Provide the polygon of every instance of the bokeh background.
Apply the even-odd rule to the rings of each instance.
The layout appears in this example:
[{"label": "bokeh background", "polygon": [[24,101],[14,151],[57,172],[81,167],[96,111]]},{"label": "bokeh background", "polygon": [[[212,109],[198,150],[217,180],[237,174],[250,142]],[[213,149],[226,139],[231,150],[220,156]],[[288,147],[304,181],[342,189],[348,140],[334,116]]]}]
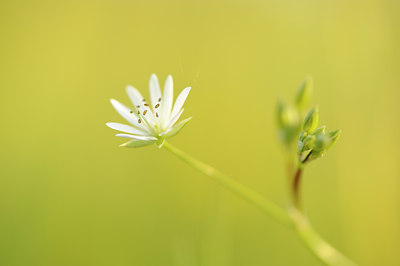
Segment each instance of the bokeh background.
[{"label": "bokeh background", "polygon": [[200,1],[102,0],[96,1],[0,0],[0,266],[36,265],[154,265],[197,266],[320,265],[292,232],[190,168],[164,150],[155,148],[125,149],[117,147],[124,140],[114,137],[114,131],[104,126],[107,121],[123,122],[109,103],[109,97],[129,103],[124,87],[130,83],[147,94],[149,74],[156,73],[163,82],[169,73],[174,76],[175,94],[189,84],[193,88],[185,106],[184,117],[193,116],[194,120],[171,143],[214,166],[281,205],[287,204],[284,158],[277,136],[274,115],[276,100],[280,98],[290,101],[304,76],[310,72],[314,78],[315,90],[312,102],[320,105],[320,121],[330,129],[343,128],[342,138],[324,159],[314,163],[306,170],[303,192],[307,212],[316,230],[336,247],[362,265],[399,265],[400,231],[399,101],[400,97],[400,2],[387,0],[294,1],[250,0],[245,1],[205,0]]}]

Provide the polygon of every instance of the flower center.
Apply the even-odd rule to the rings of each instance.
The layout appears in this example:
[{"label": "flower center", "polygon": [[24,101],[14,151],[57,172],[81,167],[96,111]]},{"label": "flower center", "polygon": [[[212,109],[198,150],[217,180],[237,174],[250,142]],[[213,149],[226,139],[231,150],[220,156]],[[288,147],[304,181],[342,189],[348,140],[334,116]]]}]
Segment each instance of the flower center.
[{"label": "flower center", "polygon": [[[159,134],[161,129],[159,120],[160,114],[156,111],[160,108],[162,97],[158,98],[158,103],[156,103],[151,109],[151,107],[147,102],[147,100],[143,98],[142,100],[143,104],[137,105],[135,107],[137,111],[137,115],[139,116],[138,121],[139,125],[140,123],[145,122],[150,128],[155,129]],[[130,113],[132,114],[135,112],[131,110]]]}]

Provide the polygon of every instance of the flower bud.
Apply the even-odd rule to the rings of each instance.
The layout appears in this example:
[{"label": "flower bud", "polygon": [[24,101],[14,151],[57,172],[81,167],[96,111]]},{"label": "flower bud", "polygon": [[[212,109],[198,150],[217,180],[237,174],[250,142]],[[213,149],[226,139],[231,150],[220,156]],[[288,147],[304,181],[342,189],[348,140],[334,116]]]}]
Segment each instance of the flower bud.
[{"label": "flower bud", "polygon": [[280,136],[282,140],[286,145],[291,146],[295,141],[300,131],[301,126],[301,122],[300,115],[296,109],[290,105],[286,105],[282,102],[278,102],[277,111],[277,121],[279,126],[279,130]]},{"label": "flower bud", "polygon": [[328,146],[331,142],[329,137],[323,133],[320,133],[316,135],[314,148],[313,150],[317,152],[320,152],[326,150]]},{"label": "flower bud", "polygon": [[329,139],[330,139],[330,143],[327,147],[327,149],[331,148],[338,140],[340,138],[341,134],[341,130],[339,129],[337,130],[331,131],[326,134]]},{"label": "flower bud", "polygon": [[317,128],[318,124],[318,107],[316,106],[308,113],[304,120],[303,127],[303,131],[307,132],[308,133],[312,133]]},{"label": "flower bud", "polygon": [[322,126],[313,131],[313,133],[311,134],[316,135],[321,133],[325,133],[326,129],[326,128],[325,124],[324,126]]},{"label": "flower bud", "polygon": [[299,141],[298,148],[298,152],[302,153],[303,152],[308,150],[312,150],[314,147],[315,142],[316,138],[314,135],[307,135],[309,136],[305,137],[303,141]]},{"label": "flower bud", "polygon": [[303,82],[300,86],[298,90],[298,92],[295,99],[296,106],[300,111],[304,110],[307,105],[308,104],[311,97],[313,85],[313,81],[311,75],[307,76]]},{"label": "flower bud", "polygon": [[281,102],[278,102],[278,108],[277,112],[278,118],[278,122],[281,127],[291,127],[296,126],[299,122],[299,115],[296,109],[291,106],[286,105]]}]

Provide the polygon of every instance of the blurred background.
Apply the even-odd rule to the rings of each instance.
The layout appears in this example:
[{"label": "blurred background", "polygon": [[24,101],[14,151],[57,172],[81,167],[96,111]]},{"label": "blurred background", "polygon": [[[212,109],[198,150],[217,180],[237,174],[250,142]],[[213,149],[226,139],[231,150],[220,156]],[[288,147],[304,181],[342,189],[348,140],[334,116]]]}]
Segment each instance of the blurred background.
[{"label": "blurred background", "polygon": [[282,206],[287,206],[286,182],[282,149],[278,141],[274,115],[277,99],[292,100],[299,84],[307,73],[313,74],[315,87],[312,103],[320,105],[320,121],[330,129],[343,128],[342,138],[324,159],[316,161],[306,169],[303,186],[304,204],[314,228],[333,245],[362,265],[399,265],[400,229],[399,99],[400,95],[400,2],[395,0],[281,1],[268,0],[138,1],[131,0],[67,1],[38,0],[34,1],[0,0],[0,266],[36,265],[154,265],[197,266],[320,265],[291,231],[187,166],[164,150],[153,147],[126,149],[117,147],[125,140],[114,137],[115,132],[105,126],[105,122],[123,122],[108,101],[112,97],[129,104],[124,87],[130,83],[147,95],[149,74],[156,73],[163,83],[169,73],[174,77],[175,95],[186,86],[192,86],[183,117],[193,116],[191,123],[170,142],[196,157],[209,163]]}]

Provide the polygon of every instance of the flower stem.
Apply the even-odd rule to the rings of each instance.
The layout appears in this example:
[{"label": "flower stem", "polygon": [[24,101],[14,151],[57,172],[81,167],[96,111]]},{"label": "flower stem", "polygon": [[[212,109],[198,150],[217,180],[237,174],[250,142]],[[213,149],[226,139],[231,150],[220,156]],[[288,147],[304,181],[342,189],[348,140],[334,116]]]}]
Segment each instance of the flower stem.
[{"label": "flower stem", "polygon": [[231,191],[249,202],[256,207],[260,209],[265,213],[269,215],[277,221],[282,224],[289,227],[293,227],[293,223],[289,215],[281,208],[274,203],[266,199],[257,193],[234,180],[210,166],[192,157],[175,147],[171,145],[167,142],[162,146],[192,167],[202,173],[212,178],[212,179]]},{"label": "flower stem", "polygon": [[292,189],[293,195],[293,200],[295,207],[299,209],[300,210],[302,210],[300,193],[300,189],[302,173],[303,172],[301,167],[299,167],[296,172],[293,179]]},{"label": "flower stem", "polygon": [[162,145],[170,152],[185,162],[190,166],[202,173],[208,176],[221,185],[249,202],[280,223],[294,230],[302,241],[317,258],[327,265],[338,266],[352,266],[357,265],[331,246],[314,231],[303,214],[299,210],[294,208],[288,212],[283,209],[274,203],[266,199],[257,193],[247,187],[232,179],[210,166],[194,158],[166,142]]},{"label": "flower stem", "polygon": [[299,237],[308,249],[322,262],[327,265],[338,266],[355,266],[357,265],[333,247],[314,231],[307,219],[300,211],[296,209],[292,209],[290,212],[296,228],[296,232]]}]

